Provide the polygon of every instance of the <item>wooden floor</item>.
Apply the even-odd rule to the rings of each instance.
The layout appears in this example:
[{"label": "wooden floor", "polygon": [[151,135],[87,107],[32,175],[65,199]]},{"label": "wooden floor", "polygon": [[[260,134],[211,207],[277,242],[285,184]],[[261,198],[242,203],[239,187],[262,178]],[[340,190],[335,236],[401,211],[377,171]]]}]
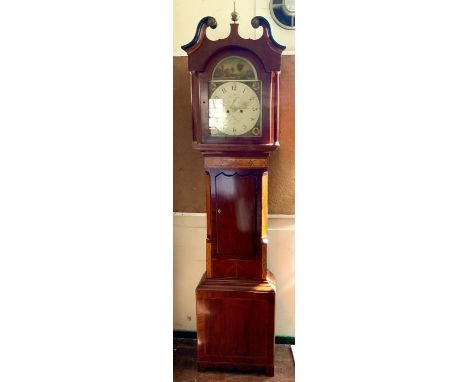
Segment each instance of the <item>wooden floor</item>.
[{"label": "wooden floor", "polygon": [[253,372],[249,373],[232,372],[209,370],[202,373],[197,372],[196,361],[196,339],[174,339],[173,354],[173,382],[231,382],[258,382],[262,381],[275,382],[294,382],[295,378],[294,363],[290,347],[290,345],[275,345],[275,377],[268,377],[263,374]]}]

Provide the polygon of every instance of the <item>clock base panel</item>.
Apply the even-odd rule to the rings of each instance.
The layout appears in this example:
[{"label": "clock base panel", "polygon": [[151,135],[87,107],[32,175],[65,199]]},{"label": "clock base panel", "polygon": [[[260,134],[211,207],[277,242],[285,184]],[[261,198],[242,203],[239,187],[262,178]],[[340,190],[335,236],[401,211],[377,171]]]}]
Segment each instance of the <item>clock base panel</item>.
[{"label": "clock base panel", "polygon": [[243,371],[254,370],[262,370],[269,376],[274,376],[274,324],[275,302],[275,283],[273,275],[269,271],[266,280],[244,280],[207,278],[204,274],[196,290],[197,328],[197,363],[199,372],[209,368],[224,369],[235,369]]}]

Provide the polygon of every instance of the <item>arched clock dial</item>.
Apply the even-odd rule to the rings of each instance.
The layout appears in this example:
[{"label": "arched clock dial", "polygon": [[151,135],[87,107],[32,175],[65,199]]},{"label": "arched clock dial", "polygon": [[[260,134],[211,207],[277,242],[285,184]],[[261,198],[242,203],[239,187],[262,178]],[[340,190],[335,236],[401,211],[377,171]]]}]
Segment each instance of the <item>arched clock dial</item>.
[{"label": "arched clock dial", "polygon": [[224,82],[212,81],[210,84],[213,89],[209,101],[209,127],[211,135],[246,136],[256,136],[260,135],[261,118],[261,110],[259,96],[260,88],[259,81],[232,81]]}]

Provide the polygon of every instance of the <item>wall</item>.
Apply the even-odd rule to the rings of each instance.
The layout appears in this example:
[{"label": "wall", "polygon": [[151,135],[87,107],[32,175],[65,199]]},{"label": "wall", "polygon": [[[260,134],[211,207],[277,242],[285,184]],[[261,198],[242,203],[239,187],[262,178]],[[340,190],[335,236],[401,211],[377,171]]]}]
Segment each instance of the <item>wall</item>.
[{"label": "wall", "polygon": [[[205,269],[206,214],[195,214],[175,213],[173,222],[174,244],[173,313],[173,320],[174,330],[183,330],[196,331],[195,299],[195,289]],[[295,336],[295,285],[294,216],[271,215],[269,219],[268,236],[269,240],[268,253],[268,268],[276,276],[276,315],[275,332],[277,336]]]},{"label": "wall", "polygon": [[[207,36],[213,40],[224,38],[229,34],[233,2],[228,0],[174,0],[173,59],[173,204],[174,216],[173,225],[174,239],[173,243],[174,275],[173,330],[187,330],[194,331],[196,327],[195,304],[195,289],[205,269],[206,224],[203,163],[201,155],[192,148],[189,74],[187,70],[187,56],[180,46],[188,42],[193,38],[197,24],[202,17],[209,15],[217,18],[218,26],[215,30],[208,29]],[[263,16],[269,20],[274,38],[287,47],[283,56],[280,80],[280,148],[270,156],[269,169],[269,212],[277,215],[270,215],[268,234],[269,240],[268,267],[275,275],[277,283],[275,335],[284,336],[295,336],[294,314],[295,310],[294,299],[295,291],[294,258],[294,224],[295,128],[295,80],[294,31],[283,29],[276,25],[270,16],[268,0],[236,0],[236,10],[240,13],[239,32],[243,38],[258,38],[263,31],[251,27],[250,20],[257,15]]]}]

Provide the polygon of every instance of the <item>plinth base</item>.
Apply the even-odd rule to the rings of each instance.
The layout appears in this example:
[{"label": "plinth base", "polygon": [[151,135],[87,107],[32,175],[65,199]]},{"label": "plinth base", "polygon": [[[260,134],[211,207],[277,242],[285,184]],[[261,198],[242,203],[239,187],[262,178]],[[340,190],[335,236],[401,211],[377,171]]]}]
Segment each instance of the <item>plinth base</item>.
[{"label": "plinth base", "polygon": [[207,278],[203,276],[196,290],[197,314],[197,362],[199,371],[203,371],[208,368],[216,368],[246,370],[263,370],[269,376],[274,376],[274,324],[275,302],[275,284],[273,275],[268,271],[267,280],[260,281]]}]

